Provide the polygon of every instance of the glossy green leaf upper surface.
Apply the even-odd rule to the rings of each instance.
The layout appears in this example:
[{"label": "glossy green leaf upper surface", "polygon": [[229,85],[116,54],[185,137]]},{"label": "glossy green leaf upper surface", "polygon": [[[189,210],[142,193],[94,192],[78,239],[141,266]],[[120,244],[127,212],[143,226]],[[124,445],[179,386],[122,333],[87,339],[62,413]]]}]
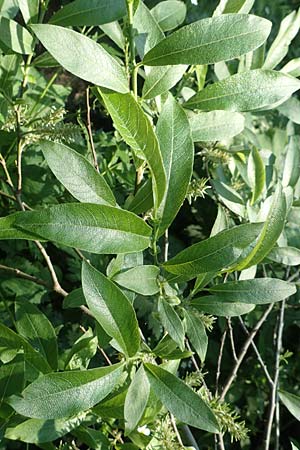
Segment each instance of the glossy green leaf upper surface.
[{"label": "glossy green leaf upper surface", "polygon": [[163,31],[169,31],[175,28],[181,24],[185,19],[186,14],[187,10],[185,3],[183,1],[175,0],[166,0],[159,3],[150,11]]},{"label": "glossy green leaf upper surface", "polygon": [[126,4],[124,0],[76,0],[66,5],[56,12],[51,18],[50,23],[65,26],[90,26],[94,25],[97,26],[115,21],[122,18],[126,13]]},{"label": "glossy green leaf upper surface", "polygon": [[140,106],[131,94],[118,94],[114,93],[110,94],[101,92],[105,105],[113,120],[116,128],[120,133],[128,145],[135,151],[137,156],[145,160],[149,166],[152,176],[154,203],[155,209],[159,206],[164,196],[166,184],[166,177],[159,145],[155,134],[152,125]]},{"label": "glossy green leaf upper surface", "polygon": [[143,60],[144,64],[152,66],[161,65],[188,64],[210,64],[235,58],[251,51],[260,46],[267,38],[271,29],[271,23],[267,20],[256,16],[248,15],[227,14],[222,16],[205,19],[190,24],[173,33],[159,43],[145,55]]},{"label": "glossy green leaf upper surface", "polygon": [[116,202],[113,193],[103,177],[98,173],[88,160],[74,150],[62,144],[49,141],[46,141],[40,144],[40,145],[47,162],[51,170],[58,179],[75,198],[82,202],[86,202],[116,206]]},{"label": "glossy green leaf upper surface", "polygon": [[261,304],[270,303],[283,300],[294,294],[296,291],[296,286],[280,279],[268,278],[257,278],[255,279],[238,281],[219,284],[209,288],[208,291],[220,297],[220,300],[229,300],[241,303],[256,304]]},{"label": "glossy green leaf upper surface", "polygon": [[25,230],[31,233],[35,233],[42,238],[60,243],[64,245],[74,247],[94,253],[130,253],[142,250],[148,247],[151,230],[142,219],[132,213],[117,208],[104,205],[98,205],[87,203],[66,203],[60,205],[51,207],[40,211],[16,213],[15,226],[17,230],[15,238],[18,238],[18,230]]},{"label": "glossy green leaf upper surface", "polygon": [[160,297],[158,301],[158,311],[160,318],[161,322],[165,329],[173,340],[178,344],[181,350],[185,349],[184,348],[184,329],[183,324],[179,316],[173,307],[164,298]]},{"label": "glossy green leaf upper surface", "polygon": [[265,108],[278,102],[282,102],[294,92],[300,89],[300,80],[276,71],[258,69],[239,73],[208,86],[196,94],[187,101],[184,106],[191,109],[210,110],[251,111],[260,108]]},{"label": "glossy green leaf upper surface", "polygon": [[230,317],[239,316],[250,312],[256,307],[252,304],[241,303],[225,299],[223,300],[221,296],[212,295],[210,296],[204,296],[196,298],[191,301],[191,306],[199,311],[203,313],[211,314],[217,316],[226,317]]},{"label": "glossy green leaf upper surface", "polygon": [[123,271],[119,272],[113,276],[113,281],[125,288],[133,291],[142,295],[153,295],[159,292],[158,276],[160,272],[158,266],[148,265],[142,265],[140,266],[136,266]]},{"label": "glossy green leaf upper surface", "polygon": [[94,316],[108,335],[115,339],[127,356],[134,356],[139,349],[140,341],[137,319],[133,308],[129,300],[115,284],[101,273],[85,262],[82,268],[82,281],[83,291],[88,305]]},{"label": "glossy green leaf upper surface", "polygon": [[188,120],[184,110],[182,108],[170,94],[162,109],[157,125],[156,131],[160,145],[167,182],[166,190],[164,198],[159,208],[157,216],[160,220],[158,231],[159,235],[163,234],[173,221],[185,199],[192,173],[194,157],[194,148],[191,136],[191,132]]},{"label": "glossy green leaf upper surface", "polygon": [[194,427],[202,429],[213,433],[218,432],[219,428],[217,420],[211,410],[203,400],[189,387],[182,381],[175,376],[160,367],[150,364],[145,364],[145,368],[151,387],[156,395],[170,412],[181,421]]},{"label": "glossy green leaf upper surface", "polygon": [[170,272],[175,274],[182,275],[192,278],[201,273],[220,270],[230,266],[242,256],[244,250],[250,251],[259,235],[262,229],[262,224],[245,224],[223,231],[212,237],[191,246],[187,248],[165,263],[164,264],[165,269]]},{"label": "glossy green leaf upper surface", "polygon": [[25,388],[21,397],[10,397],[10,405],[21,415],[33,418],[42,419],[53,419],[73,416],[90,408],[99,402],[111,392],[118,382],[123,370],[123,365],[120,363],[112,366],[80,371],[69,371],[53,373],[42,376]]},{"label": "glossy green leaf upper surface", "polygon": [[73,74],[96,85],[111,89],[117,92],[123,93],[128,92],[128,84],[124,69],[104,48],[91,39],[79,33],[69,29],[54,25],[42,24],[31,25],[31,27],[37,37],[48,51],[60,64],[60,65]]}]

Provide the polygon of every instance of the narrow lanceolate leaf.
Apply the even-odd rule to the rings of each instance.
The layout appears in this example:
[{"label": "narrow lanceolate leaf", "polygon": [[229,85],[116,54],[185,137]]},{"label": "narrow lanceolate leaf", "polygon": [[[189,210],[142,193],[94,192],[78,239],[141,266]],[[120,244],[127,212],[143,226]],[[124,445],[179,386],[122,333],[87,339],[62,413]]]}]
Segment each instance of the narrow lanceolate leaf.
[{"label": "narrow lanceolate leaf", "polygon": [[22,355],[19,357],[15,358],[12,363],[8,363],[1,365],[0,370],[0,408],[3,404],[8,397],[14,394],[21,392],[24,386],[25,363]]},{"label": "narrow lanceolate leaf", "polygon": [[29,341],[33,347],[41,353],[48,362],[51,367],[55,370],[57,369],[58,360],[57,340],[54,328],[51,323],[43,313],[33,304],[28,302],[18,303],[16,305],[16,325],[18,333]]},{"label": "narrow lanceolate leaf", "polygon": [[295,58],[291,60],[281,69],[282,72],[290,75],[295,77],[299,77],[300,75],[300,58]]},{"label": "narrow lanceolate leaf", "polygon": [[300,101],[295,97],[291,97],[285,102],[281,104],[278,108],[279,112],[293,122],[297,124],[300,124]]},{"label": "narrow lanceolate leaf", "polygon": [[219,428],[217,420],[212,411],[202,399],[194,391],[178,378],[160,367],[150,364],[145,364],[145,370],[151,386],[155,394],[172,414],[181,421],[196,428],[202,429],[214,433],[218,432]]},{"label": "narrow lanceolate leaf", "polygon": [[222,14],[235,13],[249,13],[253,5],[255,0],[220,0],[219,4],[213,14],[215,16]]},{"label": "narrow lanceolate leaf", "polygon": [[294,11],[292,12],[282,20],[279,31],[269,50],[265,61],[263,67],[268,69],[272,69],[276,67],[283,59],[287,55],[289,48],[291,42],[297,34],[299,30],[300,26],[300,8],[298,12]]},{"label": "narrow lanceolate leaf", "polygon": [[242,261],[235,268],[235,270],[242,270],[253,265],[256,265],[264,259],[275,245],[284,227],[286,216],[286,200],[285,195],[280,184],[278,184],[276,189],[267,219],[264,224],[258,239],[254,247]]},{"label": "narrow lanceolate leaf", "polygon": [[157,4],[154,8],[152,8],[151,12],[154,17],[163,31],[169,31],[179,26],[185,19],[186,14],[187,10],[186,6],[183,1],[175,0],[167,0]]},{"label": "narrow lanceolate leaf", "polygon": [[44,357],[29,344],[27,340],[17,334],[13,331],[2,324],[0,324],[0,346],[1,350],[11,352],[18,352],[23,348],[25,362],[26,361],[38,371],[43,373],[47,373],[51,371],[51,368]]},{"label": "narrow lanceolate leaf", "polygon": [[40,444],[53,441],[66,434],[78,427],[85,418],[87,414],[86,413],[82,413],[74,417],[53,420],[33,419],[29,419],[15,426],[8,426],[5,431],[5,438],[18,441],[35,444]]},{"label": "narrow lanceolate leaf", "polygon": [[299,421],[300,421],[300,397],[294,394],[290,393],[286,391],[280,390],[279,393],[279,397],[282,402],[293,416]]},{"label": "narrow lanceolate leaf", "polygon": [[202,363],[205,361],[206,354],[208,345],[208,340],[204,324],[197,314],[192,311],[185,310],[186,326],[186,333],[191,343],[198,355]]},{"label": "narrow lanceolate leaf", "polygon": [[0,240],[7,239],[24,239],[33,240],[37,239],[42,240],[35,234],[28,231],[22,230],[16,228],[16,222],[18,219],[18,217],[23,217],[23,212],[19,212],[9,216],[0,218]]},{"label": "narrow lanceolate leaf", "polygon": [[65,26],[90,26],[94,25],[97,26],[117,20],[121,19],[126,13],[126,5],[125,0],[75,0],[57,11],[51,18],[50,23]]},{"label": "narrow lanceolate leaf", "polygon": [[[87,159],[72,149],[62,144],[49,141],[46,141],[40,144],[44,155],[49,166],[52,171],[57,178],[76,199],[82,202],[87,202],[115,206],[116,202],[112,192],[105,180],[87,160]],[[62,164],[63,160],[67,164]]]},{"label": "narrow lanceolate leaf", "polygon": [[143,265],[141,266],[137,266],[124,271],[119,272],[113,276],[113,281],[129,290],[131,290],[142,295],[153,295],[159,292],[158,276],[160,271],[157,266],[149,265]]},{"label": "narrow lanceolate leaf", "polygon": [[157,209],[163,198],[165,192],[166,182],[166,177],[163,164],[160,148],[152,126],[149,120],[139,105],[131,94],[118,94],[114,93],[110,94],[101,92],[105,105],[114,122],[116,128],[120,133],[126,142],[135,152],[138,157],[145,160],[149,166],[152,176],[154,203],[155,209]]},{"label": "narrow lanceolate leaf", "polygon": [[274,104],[285,101],[294,92],[300,89],[300,81],[288,75],[274,71],[257,69],[236,74],[230,77],[208,86],[196,94],[184,104],[189,109],[214,110],[249,111],[261,108],[262,109]]},{"label": "narrow lanceolate leaf", "polygon": [[150,385],[143,366],[140,366],[137,372],[136,372],[130,385],[126,396],[124,408],[125,430],[126,435],[128,435],[135,430],[139,423],[145,410],[148,400],[150,392]]},{"label": "narrow lanceolate leaf", "polygon": [[285,157],[282,178],[282,183],[283,187],[289,186],[294,187],[298,181],[300,174],[300,155],[299,153],[300,137],[296,135],[292,135],[294,136],[290,136],[289,142],[287,146],[287,149]]},{"label": "narrow lanceolate leaf", "polygon": [[191,128],[193,141],[195,142],[204,141],[217,141],[234,137],[243,131],[245,120],[243,115],[236,112],[220,111],[210,111],[212,112],[190,113],[189,116],[189,120]]},{"label": "narrow lanceolate leaf", "polygon": [[265,172],[265,167],[263,161],[257,148],[253,148],[249,156],[247,171],[248,178],[252,191],[251,204],[254,204],[261,194],[265,186],[266,175]]},{"label": "narrow lanceolate leaf", "polygon": [[25,23],[31,22],[35,23],[38,19],[39,9],[39,0],[18,0],[18,3]]},{"label": "narrow lanceolate leaf", "polygon": [[210,64],[235,58],[251,51],[258,47],[266,41],[271,29],[271,22],[265,19],[251,15],[225,14],[227,15],[205,19],[195,22],[180,29],[164,39],[153,48],[144,56],[143,63],[149,66],[183,64]]},{"label": "narrow lanceolate leaf", "polygon": [[[52,240],[66,246],[74,247],[94,253],[102,254],[125,253],[131,253],[142,250],[148,247],[151,233],[151,228],[140,218],[134,214],[121,209],[104,205],[98,205],[87,203],[71,203],[58,205],[40,211],[24,212],[9,216],[14,221],[14,225],[16,232],[15,238],[22,238],[34,240],[39,236],[43,239]],[[19,234],[25,230],[28,234]],[[5,232],[3,238],[0,233],[2,239],[6,239]],[[11,229],[9,235],[13,237]]]},{"label": "narrow lanceolate leaf", "polygon": [[177,275],[185,275],[190,279],[201,273],[220,270],[229,267],[243,255],[243,251],[250,252],[259,236],[263,226],[264,225],[256,223],[242,225],[223,231],[212,237],[191,246],[178,254],[163,265],[166,270]]},{"label": "narrow lanceolate leaf", "polygon": [[162,323],[165,329],[173,340],[178,344],[181,350],[185,349],[184,348],[184,328],[181,320],[179,316],[175,310],[167,301],[160,297],[158,303],[158,312]]},{"label": "narrow lanceolate leaf", "polygon": [[14,396],[10,398],[10,405],[20,414],[27,417],[42,419],[54,419],[73,416],[90,408],[102,400],[111,392],[118,382],[123,370],[123,364],[116,364],[112,366],[80,371],[69,371],[52,373],[42,376],[25,388],[21,397]]},{"label": "narrow lanceolate leaf", "polygon": [[134,309],[130,302],[120,289],[110,280],[98,271],[88,264],[84,263],[82,269],[82,279],[83,291],[88,305],[94,316],[108,335],[115,339],[127,356],[131,356],[135,355],[139,348],[140,342],[138,324]]},{"label": "narrow lanceolate leaf", "polygon": [[137,30],[137,34],[135,40],[136,47],[140,57],[141,58],[152,48],[160,42],[164,38],[164,34],[151,12],[141,0],[137,9],[135,13],[133,23],[133,27]]},{"label": "narrow lanceolate leaf", "polygon": [[231,282],[220,284],[209,288],[208,290],[216,296],[220,297],[220,300],[229,300],[241,303],[256,304],[265,304],[284,300],[295,293],[296,289],[295,285],[279,279],[267,278],[262,278],[260,279],[254,279]]},{"label": "narrow lanceolate leaf", "polygon": [[0,42],[1,42],[10,49],[17,53],[24,54],[31,54],[33,51],[33,38],[29,32],[23,27],[16,22],[0,15],[0,27],[1,31],[0,36]]},{"label": "narrow lanceolate leaf", "polygon": [[91,39],[79,33],[69,29],[54,25],[42,24],[31,25],[31,27],[37,37],[48,51],[60,64],[60,65],[73,74],[96,85],[108,88],[121,93],[128,92],[128,84],[124,69],[121,66],[104,48]]},{"label": "narrow lanceolate leaf", "polygon": [[205,296],[193,299],[190,304],[194,308],[203,313],[211,314],[216,316],[227,317],[231,317],[238,316],[249,313],[251,311],[255,308],[255,305],[236,302],[229,300],[224,300],[218,296],[212,295],[210,296]]},{"label": "narrow lanceolate leaf", "polygon": [[162,94],[166,92],[170,89],[177,84],[177,82],[181,79],[187,68],[187,65],[179,65],[177,66],[163,66],[153,67],[149,70],[147,72],[142,94],[144,99],[149,99],[157,96]]},{"label": "narrow lanceolate leaf", "polygon": [[158,121],[156,130],[161,150],[167,181],[167,185],[164,198],[159,208],[157,216],[160,220],[157,234],[162,235],[174,220],[186,196],[193,168],[194,150],[189,123],[185,112],[172,96],[169,94],[168,98],[163,107]]}]

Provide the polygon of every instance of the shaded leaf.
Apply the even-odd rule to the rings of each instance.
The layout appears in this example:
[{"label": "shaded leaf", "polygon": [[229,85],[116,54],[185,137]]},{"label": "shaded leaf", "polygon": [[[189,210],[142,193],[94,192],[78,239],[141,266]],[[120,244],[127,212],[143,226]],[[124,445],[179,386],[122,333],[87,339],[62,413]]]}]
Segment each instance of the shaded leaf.
[{"label": "shaded leaf", "polygon": [[159,292],[159,287],[157,279],[160,271],[157,266],[147,265],[143,265],[141,266],[137,266],[124,271],[118,273],[113,276],[113,281],[125,288],[133,291],[138,293],[142,295],[153,295]]},{"label": "shaded leaf", "polygon": [[252,193],[251,204],[254,204],[260,196],[264,189],[266,180],[265,166],[258,150],[254,147],[251,151],[248,161],[247,172],[248,179],[250,186],[252,189]]},{"label": "shaded leaf", "polygon": [[187,10],[186,6],[183,1],[175,0],[167,0],[159,3],[152,8],[151,12],[157,22],[163,31],[169,31],[179,26],[185,19],[186,14]]},{"label": "shaded leaf", "polygon": [[0,15],[0,41],[6,46],[12,50],[17,53],[24,54],[31,54],[33,51],[33,38],[29,32],[23,27],[16,22]]},{"label": "shaded leaf", "polygon": [[181,350],[185,349],[184,348],[184,339],[185,333],[184,329],[183,324],[179,316],[173,307],[163,298],[159,296],[158,305],[158,312],[162,323],[165,329],[173,340],[178,344]]},{"label": "shaded leaf", "polygon": [[193,142],[206,141],[216,141],[231,138],[237,135],[243,131],[245,119],[243,115],[235,112],[219,111],[213,111],[209,112],[204,112],[196,114],[190,114],[189,118],[192,134]]},{"label": "shaded leaf", "polygon": [[130,302],[120,289],[110,280],[87,263],[83,263],[82,272],[82,279],[83,291],[89,307],[96,319],[100,324],[108,335],[115,339],[127,356],[131,356],[135,355],[139,348],[140,342],[138,324],[134,310]]},{"label": "shaded leaf", "polygon": [[146,408],[150,392],[150,387],[149,382],[144,370],[143,366],[140,367],[135,374],[130,385],[126,396],[124,408],[125,428],[125,432],[128,436],[132,431],[136,429],[141,419]]},{"label": "shaded leaf", "polygon": [[212,295],[210,296],[205,296],[193,299],[190,304],[194,308],[201,312],[214,315],[216,316],[227,317],[239,316],[248,313],[253,310],[256,306],[250,304],[240,303],[229,300],[224,300],[219,296]]}]

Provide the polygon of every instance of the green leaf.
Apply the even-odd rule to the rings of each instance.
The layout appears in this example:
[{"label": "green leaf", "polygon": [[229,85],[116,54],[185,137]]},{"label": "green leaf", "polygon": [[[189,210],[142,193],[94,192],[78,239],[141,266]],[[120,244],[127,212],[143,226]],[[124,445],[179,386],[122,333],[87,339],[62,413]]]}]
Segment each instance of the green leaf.
[{"label": "green leaf", "polygon": [[50,23],[65,26],[97,26],[115,21],[121,19],[126,13],[126,4],[124,0],[76,0],[66,5],[55,13],[50,20]]},{"label": "green leaf", "polygon": [[86,263],[83,263],[82,270],[82,280],[83,290],[89,307],[96,319],[100,324],[108,335],[115,339],[127,356],[134,356],[139,349],[140,341],[138,325],[134,309],[130,302],[120,289],[111,281],[98,271]]},{"label": "green leaf", "polygon": [[201,312],[214,315],[216,316],[227,317],[239,316],[251,312],[255,307],[255,305],[248,304],[235,302],[230,300],[222,300],[222,297],[211,295],[213,296],[205,296],[193,299],[190,303],[191,306]]},{"label": "green leaf", "polygon": [[192,311],[185,310],[186,326],[186,333],[192,345],[196,351],[202,363],[204,363],[206,355],[208,344],[208,338],[206,332],[205,327],[201,319]]},{"label": "green leaf", "polygon": [[216,9],[214,13],[214,17],[221,14],[236,13],[249,13],[255,1],[256,0],[220,0],[220,2]]},{"label": "green leaf", "polygon": [[63,309],[72,308],[77,308],[86,303],[82,288],[78,288],[69,293],[64,299],[63,302]]},{"label": "green leaf", "polygon": [[[111,253],[127,253],[139,251],[148,247],[151,230],[142,219],[132,213],[116,208],[104,205],[98,205],[86,203],[69,203],[55,206],[39,211],[17,213],[9,217],[13,220],[16,228],[15,239],[24,238],[24,231],[22,236],[19,230],[24,230],[28,231],[28,237],[25,233],[26,239],[37,239],[37,235],[44,239],[52,240],[61,244],[100,254]],[[2,239],[6,239],[6,232],[3,237],[0,233]],[[9,236],[13,238],[11,230]]]},{"label": "green leaf", "polygon": [[16,303],[16,325],[18,333],[29,341],[32,346],[42,354],[49,364],[54,370],[57,370],[58,358],[57,340],[55,331],[51,323],[47,318],[34,304],[24,301],[21,303]]},{"label": "green leaf", "polygon": [[251,189],[252,187],[252,191],[251,206],[255,203],[262,193],[264,189],[266,180],[266,176],[264,163],[261,157],[259,152],[255,146],[251,152],[249,156],[247,170],[248,179]]},{"label": "green leaf", "polygon": [[153,67],[149,70],[147,70],[145,82],[143,88],[142,95],[144,99],[150,99],[166,92],[176,85],[178,81],[180,81],[187,68],[187,65],[179,65],[175,66],[163,66]]},{"label": "green leaf", "polygon": [[208,291],[220,298],[220,301],[227,301],[229,300],[240,303],[255,304],[266,304],[283,300],[294,294],[296,291],[296,286],[280,279],[268,278],[261,278],[259,279],[254,279],[230,282],[219,284],[209,288]]},{"label": "green leaf", "polygon": [[258,239],[255,245],[244,259],[240,263],[235,266],[235,270],[242,270],[251,266],[256,265],[264,259],[275,245],[284,227],[286,216],[286,199],[281,187],[280,183],[278,183],[269,212]]},{"label": "green leaf", "polygon": [[87,445],[90,449],[103,450],[108,450],[110,446],[110,442],[107,436],[100,431],[83,425],[80,425],[79,427],[72,431],[72,435],[73,435],[79,439],[79,441]]},{"label": "green leaf", "polygon": [[147,265],[143,265],[141,266],[137,266],[124,271],[120,272],[113,276],[113,281],[125,288],[133,291],[142,295],[153,295],[159,292],[159,287],[157,279],[160,271],[157,266]]},{"label": "green leaf", "polygon": [[153,8],[152,8],[151,12],[157,22],[163,31],[169,31],[173,29],[178,27],[182,22],[184,22],[187,10],[186,6],[183,1],[173,0],[167,0],[159,3]]},{"label": "green leaf", "polygon": [[6,351],[13,351],[18,352],[22,349],[24,354],[24,358],[27,363],[32,366],[38,371],[43,373],[47,373],[51,371],[51,369],[48,363],[43,356],[30,345],[25,339],[14,332],[2,324],[0,322],[0,354],[3,350]]},{"label": "green leaf", "polygon": [[92,329],[88,329],[73,345],[71,349],[68,353],[65,363],[65,370],[80,370],[87,369],[91,359],[96,355],[98,342],[97,336],[94,336]]},{"label": "green leaf", "polygon": [[160,220],[158,228],[158,235],[162,235],[173,221],[185,199],[192,173],[194,156],[194,150],[189,123],[184,110],[182,108],[170,94],[163,107],[159,117],[156,130],[162,154],[163,163],[167,178],[167,185],[165,195],[163,200],[159,207],[157,216]]},{"label": "green leaf", "polygon": [[6,46],[12,50],[17,53],[24,54],[31,54],[33,51],[33,38],[29,32],[23,27],[16,22],[0,15],[0,41]]},{"label": "green leaf", "polygon": [[263,67],[267,69],[272,69],[276,67],[284,58],[288,52],[290,43],[298,33],[300,26],[300,8],[298,12],[294,11],[284,18],[280,25],[280,29],[267,54]]},{"label": "green leaf", "polygon": [[141,419],[146,408],[150,392],[150,387],[149,382],[144,370],[143,366],[140,366],[137,372],[136,372],[130,385],[126,396],[124,408],[125,428],[125,434],[128,435],[136,429]]},{"label": "green leaf", "polygon": [[296,97],[292,97],[283,103],[278,107],[278,111],[286,117],[293,122],[297,124],[300,124],[300,102]]},{"label": "green leaf", "polygon": [[185,333],[184,329],[183,324],[179,316],[173,307],[163,298],[159,296],[158,305],[158,312],[162,323],[165,329],[173,340],[178,344],[181,350],[185,349],[184,348],[184,339]]},{"label": "green leaf", "polygon": [[234,137],[243,131],[245,120],[243,115],[235,112],[219,111],[212,111],[210,112],[193,113],[189,114],[189,120],[191,128],[193,141],[195,142],[204,141],[217,141]]},{"label": "green leaf", "polygon": [[173,33],[160,42],[144,56],[143,63],[149,66],[183,64],[209,64],[232,59],[247,53],[256,48],[266,41],[271,29],[271,24],[268,20],[258,17],[250,15],[227,14],[224,16],[209,18],[198,21],[184,27]]},{"label": "green leaf", "polygon": [[3,364],[0,368],[0,407],[1,407],[6,398],[14,394],[21,392],[24,386],[24,382],[25,366],[23,358],[18,359],[20,360],[7,364]]},{"label": "green leaf", "polygon": [[235,75],[210,85],[205,88],[196,94],[185,103],[186,107],[191,109],[212,110],[249,111],[260,108],[262,109],[274,104],[284,101],[296,91],[300,88],[300,81],[288,75],[274,71],[257,69],[235,74]]},{"label": "green leaf", "polygon": [[166,270],[174,274],[187,276],[190,279],[201,273],[215,271],[215,272],[230,266],[242,256],[244,251],[250,252],[263,227],[262,224],[254,223],[256,224],[246,224],[234,227],[228,230],[223,231],[212,237],[191,246],[187,248],[162,265]]},{"label": "green leaf", "polygon": [[193,353],[192,352],[182,351],[178,349],[178,344],[171,338],[169,334],[165,334],[158,343],[152,351],[153,353],[154,354],[158,356],[162,359],[169,360],[175,360],[192,357]]},{"label": "green leaf", "polygon": [[165,192],[166,178],[160,148],[152,126],[149,120],[139,105],[131,94],[127,94],[105,93],[101,91],[101,95],[104,101],[106,107],[114,122],[115,127],[120,133],[127,144],[136,152],[136,156],[146,161],[149,166],[152,176],[154,203],[155,210],[157,209],[163,198]]},{"label": "green leaf", "polygon": [[300,75],[300,58],[294,58],[285,65],[281,70],[282,72],[290,75],[295,77],[299,77]]},{"label": "green leaf", "polygon": [[282,177],[282,186],[285,187],[289,186],[293,187],[297,184],[300,174],[300,156],[299,152],[300,138],[299,136],[290,136],[284,161],[284,165]]},{"label": "green leaf", "polygon": [[96,85],[108,88],[121,93],[128,92],[128,84],[124,69],[120,65],[108,52],[93,40],[75,31],[54,25],[42,24],[30,26],[37,37],[52,56],[67,70],[73,74]]},{"label": "green leaf", "polygon": [[155,394],[162,402],[167,409],[177,418],[181,421],[196,428],[202,429],[216,434],[219,430],[218,423],[212,411],[202,399],[189,387],[182,381],[175,376],[160,367],[150,364],[145,364],[145,370],[151,386]]},{"label": "green leaf", "polygon": [[22,394],[22,397],[10,397],[10,405],[20,414],[28,417],[40,419],[52,419],[70,417],[86,410],[92,407],[106,397],[114,388],[117,384],[123,371],[123,364],[119,363],[108,367],[104,367],[82,371],[67,371],[59,373],[53,373],[42,376],[26,387]]},{"label": "green leaf", "polygon": [[[50,168],[56,177],[76,199],[82,202],[86,202],[116,206],[116,202],[112,192],[105,180],[84,157],[72,149],[62,144],[49,141],[43,141],[40,145],[46,160]],[[67,166],[62,164],[62,158],[68,162]]]},{"label": "green leaf", "polygon": [[135,44],[140,57],[141,58],[152,48],[159,42],[164,38],[164,34],[162,30],[145,4],[141,0],[137,9],[134,16],[133,25],[137,32],[135,39]]},{"label": "green leaf", "polygon": [[267,257],[267,258],[280,264],[283,264],[289,266],[296,266],[300,265],[300,251],[298,248],[292,247],[274,247],[270,252]]},{"label": "green leaf", "polygon": [[38,240],[42,241],[44,240],[37,235],[28,231],[22,230],[16,228],[16,222],[19,218],[23,217],[23,212],[19,212],[8,216],[0,218],[0,240],[7,239],[23,239],[34,240],[38,239]]},{"label": "green leaf", "polygon": [[39,9],[39,0],[18,0],[18,3],[25,23],[32,22],[36,22],[38,21]]},{"label": "green leaf", "polygon": [[300,397],[294,394],[287,392],[288,391],[279,390],[279,397],[282,402],[286,407],[291,414],[299,421],[300,421]]},{"label": "green leaf", "polygon": [[7,426],[5,433],[5,438],[34,444],[39,444],[53,441],[66,434],[78,427],[81,422],[85,419],[87,413],[82,413],[69,419],[64,418],[53,420],[33,419],[29,419],[15,426]]},{"label": "green leaf", "polygon": [[150,210],[153,206],[153,199],[152,182],[151,178],[148,178],[145,183],[141,184],[137,192],[130,203],[129,202],[128,210],[136,214],[140,214],[145,213],[145,212]]}]

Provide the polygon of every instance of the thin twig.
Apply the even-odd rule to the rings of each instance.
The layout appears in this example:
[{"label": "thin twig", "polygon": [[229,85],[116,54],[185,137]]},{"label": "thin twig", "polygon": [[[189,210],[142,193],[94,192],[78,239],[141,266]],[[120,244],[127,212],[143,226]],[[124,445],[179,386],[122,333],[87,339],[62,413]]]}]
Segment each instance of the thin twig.
[{"label": "thin twig", "polygon": [[6,162],[2,154],[0,152],[0,164],[1,164],[6,177],[6,183],[10,186],[12,190],[14,190],[14,186],[11,178],[6,165]]},{"label": "thin twig", "polygon": [[12,195],[8,194],[5,192],[1,190],[0,191],[0,195],[9,199],[10,199],[14,201],[16,201],[16,197]]},{"label": "thin twig", "polygon": [[[274,383],[270,375],[267,367],[265,363],[262,358],[262,357],[254,341],[253,342],[252,340],[251,345],[253,349],[256,354],[258,360],[261,366],[270,385],[272,387]],[[244,331],[247,336],[250,334],[242,318],[239,315],[239,320],[240,324]]]},{"label": "thin twig", "polygon": [[227,323],[229,332],[230,340],[232,351],[233,357],[236,364],[237,361],[237,356],[236,352],[234,339],[233,330],[231,322],[231,318],[229,316],[227,319]]},{"label": "thin twig", "polygon": [[255,337],[261,327],[271,312],[274,304],[270,304],[266,310],[265,310],[260,319],[249,334],[249,335],[244,344],[240,352],[236,363],[233,368],[231,373],[227,380],[220,396],[220,400],[224,400],[225,397],[233,382],[235,378],[239,368],[246,354],[248,349]]},{"label": "thin twig", "polygon": [[10,273],[16,277],[30,281],[31,281],[42,286],[48,287],[48,283],[45,281],[39,278],[26,273],[16,268],[15,268],[0,264],[0,270],[2,270]]},{"label": "thin twig", "polygon": [[92,131],[91,118],[91,112],[89,100],[89,87],[87,87],[86,92],[86,96],[87,116],[87,128],[89,140],[90,145],[93,157],[94,166],[97,171],[98,173],[99,171],[99,167],[97,159],[97,156],[94,143]]},{"label": "thin twig", "polygon": [[223,355],[224,347],[225,342],[227,334],[227,329],[225,329],[222,335],[221,340],[219,354],[217,364],[216,380],[216,384],[215,395],[218,396],[219,385],[219,381],[221,373],[221,367]]},{"label": "thin twig", "polygon": [[176,437],[181,447],[184,448],[184,444],[183,443],[179,432],[176,424],[176,420],[173,414],[170,413],[170,417],[172,426],[176,435]]},{"label": "thin twig", "polygon": [[[281,304],[278,322],[276,337],[276,346],[275,361],[274,382],[271,393],[270,405],[269,410],[264,446],[264,450],[269,450],[271,438],[272,428],[276,406],[278,399],[279,376],[280,368],[280,358],[282,347],[282,340],[284,325],[285,299]],[[276,430],[276,444],[274,448],[277,449],[279,448],[279,430]]]},{"label": "thin twig", "polygon": [[168,261],[169,247],[169,238],[168,229],[167,229],[164,234],[164,261],[166,262]]}]

